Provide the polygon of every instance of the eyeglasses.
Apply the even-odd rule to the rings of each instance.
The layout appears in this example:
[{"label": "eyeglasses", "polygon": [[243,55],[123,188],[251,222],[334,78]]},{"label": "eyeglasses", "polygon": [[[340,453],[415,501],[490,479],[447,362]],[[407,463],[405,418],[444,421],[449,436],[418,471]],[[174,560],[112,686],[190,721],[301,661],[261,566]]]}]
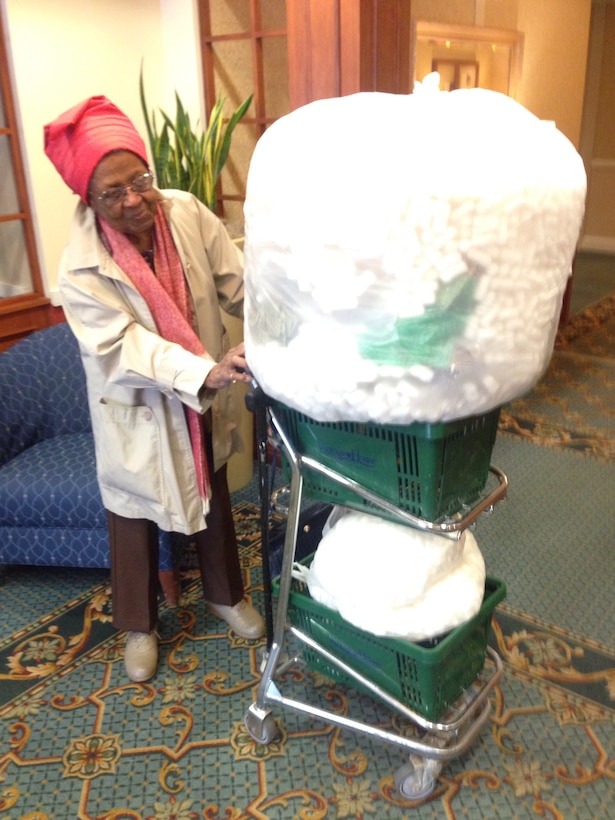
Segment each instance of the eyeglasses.
[{"label": "eyeglasses", "polygon": [[118,204],[123,201],[126,195],[129,190],[139,194],[144,193],[152,189],[154,182],[154,175],[148,171],[135,177],[126,185],[118,185],[105,190],[100,194],[94,197],[106,206],[111,207]]}]

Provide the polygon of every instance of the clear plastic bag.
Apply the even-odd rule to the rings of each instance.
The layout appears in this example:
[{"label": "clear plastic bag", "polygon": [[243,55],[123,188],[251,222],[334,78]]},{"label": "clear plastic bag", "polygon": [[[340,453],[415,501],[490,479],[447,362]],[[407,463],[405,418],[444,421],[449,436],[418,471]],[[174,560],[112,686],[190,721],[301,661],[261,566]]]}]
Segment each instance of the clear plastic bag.
[{"label": "clear plastic bag", "polygon": [[365,93],[314,102],[276,121],[259,140],[250,166],[245,207],[246,346],[250,366],[261,386],[272,396],[320,421],[373,421],[393,424],[448,421],[489,411],[533,388],[548,364],[584,210],[586,179],[582,159],[564,135],[506,96],[479,88],[408,95]]}]

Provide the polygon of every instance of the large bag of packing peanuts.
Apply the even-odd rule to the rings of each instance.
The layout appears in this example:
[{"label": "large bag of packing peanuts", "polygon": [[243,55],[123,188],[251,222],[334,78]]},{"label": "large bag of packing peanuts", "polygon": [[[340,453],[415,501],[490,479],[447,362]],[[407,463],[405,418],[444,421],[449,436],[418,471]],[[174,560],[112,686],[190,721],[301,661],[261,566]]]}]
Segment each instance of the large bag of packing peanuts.
[{"label": "large bag of packing peanuts", "polygon": [[481,89],[428,91],[425,84],[410,95],[364,93],[313,102],[276,121],[258,141],[249,170],[245,208],[246,345],[249,365],[266,393],[319,421],[370,421],[393,424],[448,421],[485,412],[527,392],[539,380],[549,361],[584,210],[586,178],[581,158],[567,138],[552,124],[541,121],[508,96]]},{"label": "large bag of packing peanuts", "polygon": [[418,530],[368,514],[346,510],[325,533],[317,548],[310,566],[295,565],[294,573],[308,585],[311,596],[320,603],[336,611],[352,625],[376,635],[398,637],[413,641],[422,641],[442,635],[471,619],[481,609],[485,588],[485,563],[473,534],[466,529],[459,539]]}]

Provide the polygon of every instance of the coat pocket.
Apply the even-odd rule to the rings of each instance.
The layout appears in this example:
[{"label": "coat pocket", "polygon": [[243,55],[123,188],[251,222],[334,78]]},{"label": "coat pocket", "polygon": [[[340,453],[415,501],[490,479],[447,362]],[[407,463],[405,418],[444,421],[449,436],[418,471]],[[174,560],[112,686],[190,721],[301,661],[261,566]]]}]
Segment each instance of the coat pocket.
[{"label": "coat pocket", "polygon": [[101,423],[98,427],[97,448],[98,473],[101,485],[113,491],[134,496],[135,500],[152,501],[165,507],[165,490],[160,428],[155,414],[150,407],[108,404],[103,401],[99,406]]}]

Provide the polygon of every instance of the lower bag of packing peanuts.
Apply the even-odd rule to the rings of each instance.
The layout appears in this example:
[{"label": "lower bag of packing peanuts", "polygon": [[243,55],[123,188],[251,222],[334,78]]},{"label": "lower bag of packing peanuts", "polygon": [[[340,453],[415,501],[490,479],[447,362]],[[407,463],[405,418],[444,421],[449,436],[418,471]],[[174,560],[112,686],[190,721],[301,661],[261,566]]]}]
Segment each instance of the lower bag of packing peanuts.
[{"label": "lower bag of packing peanuts", "polygon": [[367,514],[348,510],[324,533],[309,567],[296,564],[293,571],[297,577],[306,583],[312,597],[320,603],[336,611],[351,624],[372,634],[421,641],[441,636],[469,620],[479,611],[483,601],[486,575],[484,560],[473,534],[467,530],[458,539],[417,530]]},{"label": "lower bag of packing peanuts", "polygon": [[373,421],[392,424],[448,421],[487,411],[527,392],[543,374],[551,355],[563,296],[582,222],[586,187],[584,166],[572,143],[551,123],[543,122],[508,96],[482,89],[428,90],[419,85],[411,96],[369,92],[313,102],[276,121],[259,140],[250,165],[245,206],[246,347],[250,367],[265,392],[319,421]]}]

